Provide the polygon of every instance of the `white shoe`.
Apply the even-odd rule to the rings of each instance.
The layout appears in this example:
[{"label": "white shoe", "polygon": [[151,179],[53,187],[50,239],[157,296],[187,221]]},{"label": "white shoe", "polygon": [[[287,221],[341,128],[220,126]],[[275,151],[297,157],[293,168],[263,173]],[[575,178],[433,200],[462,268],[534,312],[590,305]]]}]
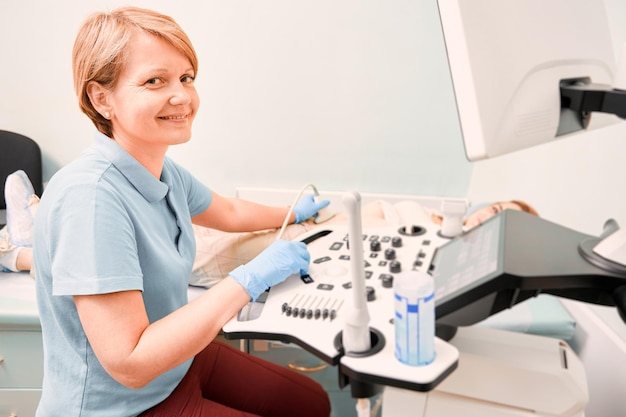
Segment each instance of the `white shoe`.
[{"label": "white shoe", "polygon": [[7,223],[6,232],[10,245],[18,247],[32,247],[33,233],[33,222],[39,200],[27,175],[24,171],[19,170],[7,176],[5,184],[6,216]]}]

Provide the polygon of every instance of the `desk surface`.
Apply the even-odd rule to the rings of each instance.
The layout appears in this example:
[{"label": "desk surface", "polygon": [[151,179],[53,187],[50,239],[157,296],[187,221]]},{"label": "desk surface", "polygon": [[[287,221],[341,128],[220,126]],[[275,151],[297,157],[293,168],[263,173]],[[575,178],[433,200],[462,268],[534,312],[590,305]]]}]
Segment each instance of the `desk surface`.
[{"label": "desk surface", "polygon": [[[0,329],[9,329],[16,327],[22,329],[31,327],[39,330],[40,326],[35,290],[35,281],[27,272],[14,273],[0,272]],[[189,287],[188,294],[190,300],[194,299],[204,292],[205,288],[193,287]]]},{"label": "desk surface", "polygon": [[18,328],[22,329],[27,328],[39,329],[40,327],[35,291],[35,283],[33,278],[27,273],[10,273],[0,272],[0,329],[5,329]]}]

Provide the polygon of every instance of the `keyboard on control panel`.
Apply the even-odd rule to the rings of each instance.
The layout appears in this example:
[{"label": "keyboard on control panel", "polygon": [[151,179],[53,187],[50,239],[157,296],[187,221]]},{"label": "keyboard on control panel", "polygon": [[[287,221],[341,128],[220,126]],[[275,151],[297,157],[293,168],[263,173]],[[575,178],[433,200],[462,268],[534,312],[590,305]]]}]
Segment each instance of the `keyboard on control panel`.
[{"label": "keyboard on control panel", "polygon": [[[291,291],[281,292],[280,309],[283,316],[310,321],[331,322],[340,317],[345,298],[352,286],[349,243],[347,230],[344,226],[313,232],[301,240],[307,244],[311,257],[309,273],[300,277],[300,284],[291,287]],[[411,226],[406,234],[407,227],[365,229],[363,233],[364,269],[366,288],[366,295],[370,308],[383,301],[390,318],[392,314],[393,280],[396,275],[408,270],[428,271],[436,247],[448,240],[438,236],[434,231],[430,233],[422,226]]]}]

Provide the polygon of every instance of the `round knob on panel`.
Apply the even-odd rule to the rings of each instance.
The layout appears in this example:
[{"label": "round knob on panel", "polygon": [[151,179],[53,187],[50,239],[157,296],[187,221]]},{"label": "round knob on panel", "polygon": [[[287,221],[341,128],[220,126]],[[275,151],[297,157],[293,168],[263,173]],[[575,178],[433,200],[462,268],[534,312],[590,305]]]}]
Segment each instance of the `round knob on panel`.
[{"label": "round knob on panel", "polygon": [[386,274],[381,277],[382,285],[385,288],[391,288],[393,285],[393,276],[391,275]]},{"label": "round knob on panel", "polygon": [[391,243],[394,248],[402,247],[403,244],[402,239],[402,238],[398,236],[394,236],[392,239]]},{"label": "round knob on panel", "polygon": [[377,252],[381,250],[381,242],[378,240],[374,240],[370,242],[370,250],[374,252]]},{"label": "round knob on panel", "polygon": [[392,260],[396,258],[396,253],[395,249],[391,248],[387,248],[384,253],[385,255],[385,259],[388,260]]},{"label": "round knob on panel", "polygon": [[394,273],[398,273],[401,272],[401,262],[397,260],[392,260],[389,264],[390,272]]},{"label": "round knob on panel", "polygon": [[373,301],[376,299],[375,289],[372,287],[371,286],[367,286],[366,288],[367,300],[368,302]]}]

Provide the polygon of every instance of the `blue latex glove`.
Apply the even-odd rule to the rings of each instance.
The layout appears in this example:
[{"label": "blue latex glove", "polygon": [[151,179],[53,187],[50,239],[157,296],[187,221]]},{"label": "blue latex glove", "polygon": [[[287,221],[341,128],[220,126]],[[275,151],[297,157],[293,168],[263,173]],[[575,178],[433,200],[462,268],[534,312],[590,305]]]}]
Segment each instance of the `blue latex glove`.
[{"label": "blue latex glove", "polygon": [[289,276],[296,273],[307,274],[311,257],[305,244],[301,242],[295,242],[283,240],[277,240],[262,252],[246,264],[240,266],[233,270],[229,275],[245,288],[254,301],[266,290],[270,287],[282,282]]},{"label": "blue latex glove", "polygon": [[315,218],[320,210],[326,207],[330,204],[330,200],[323,200],[316,202],[313,194],[307,194],[302,197],[294,207],[294,211],[296,216],[295,223],[300,223],[310,218]]}]

